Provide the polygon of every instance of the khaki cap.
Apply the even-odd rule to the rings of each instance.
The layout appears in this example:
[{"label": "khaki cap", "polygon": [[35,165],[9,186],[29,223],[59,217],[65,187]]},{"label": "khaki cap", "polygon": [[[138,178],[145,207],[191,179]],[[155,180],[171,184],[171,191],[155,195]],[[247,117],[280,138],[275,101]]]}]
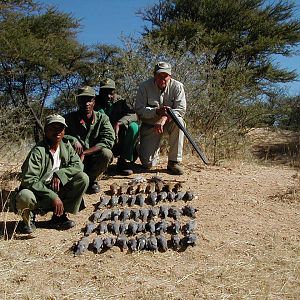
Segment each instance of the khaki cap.
[{"label": "khaki cap", "polygon": [[65,121],[65,118],[58,114],[53,114],[46,117],[45,127],[52,123],[60,123],[64,125],[66,127],[68,127]]},{"label": "khaki cap", "polygon": [[91,87],[89,86],[85,86],[80,88],[79,88],[78,92],[76,96],[79,97],[83,96],[94,97],[96,96],[95,90]]},{"label": "khaki cap", "polygon": [[168,74],[171,75],[171,65],[169,63],[165,62],[159,62],[155,65],[154,72],[156,74],[161,73],[163,72]]}]

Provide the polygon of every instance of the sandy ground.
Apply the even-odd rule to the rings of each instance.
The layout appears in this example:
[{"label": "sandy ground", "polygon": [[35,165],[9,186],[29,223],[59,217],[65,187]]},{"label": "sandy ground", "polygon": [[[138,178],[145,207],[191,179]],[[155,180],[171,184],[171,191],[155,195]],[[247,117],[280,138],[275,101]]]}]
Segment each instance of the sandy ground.
[{"label": "sandy ground", "polygon": [[[193,190],[197,197],[189,203],[198,209],[196,218],[198,226],[196,232],[199,238],[196,245],[180,252],[169,249],[165,252],[154,252],[145,251],[130,253],[115,247],[99,255],[89,250],[79,256],[74,256],[72,247],[83,235],[82,230],[95,209],[94,205],[112,182],[122,183],[134,178],[135,174],[129,177],[115,176],[101,179],[102,193],[95,195],[85,195],[86,209],[73,217],[77,225],[68,231],[59,231],[43,227],[51,217],[50,213],[37,219],[39,227],[33,235],[11,234],[18,216],[5,212],[0,213],[1,224],[9,231],[9,240],[0,239],[0,272],[1,276],[0,299],[277,299],[299,299],[300,291],[300,217],[299,176],[296,170],[290,167],[237,162],[232,162],[222,166],[204,166],[198,157],[185,157],[184,164],[185,174],[181,176],[171,176],[165,172],[165,158],[155,171],[166,181],[182,181],[183,190]],[[143,173],[147,180],[156,173]],[[89,236],[91,241],[96,235]],[[185,206],[184,202],[176,204]]]}]

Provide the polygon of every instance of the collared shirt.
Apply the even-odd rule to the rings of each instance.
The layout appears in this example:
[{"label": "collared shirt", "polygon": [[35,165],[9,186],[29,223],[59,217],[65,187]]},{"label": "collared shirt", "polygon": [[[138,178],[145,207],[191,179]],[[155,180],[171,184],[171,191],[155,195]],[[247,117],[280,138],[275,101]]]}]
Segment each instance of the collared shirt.
[{"label": "collared shirt", "polygon": [[156,114],[156,108],[164,106],[168,106],[174,109],[175,114],[183,117],[186,111],[186,100],[185,95],[184,88],[182,83],[171,78],[168,83],[164,91],[161,91],[156,84],[153,77],[141,83],[137,92],[136,100],[135,105],[135,110],[137,114],[143,123],[151,124],[153,125],[160,118]]},{"label": "collared shirt", "polygon": [[[31,190],[36,196],[36,197],[45,198],[52,200],[58,197],[57,193],[52,190],[48,187],[47,181],[49,174],[53,169],[54,161],[48,145],[46,141],[42,141],[33,147],[27,157],[22,166],[22,172],[21,189],[24,188]],[[83,164],[70,143],[65,143],[61,140],[60,145],[59,157],[61,161],[59,169],[54,172],[63,186],[69,182],[78,172],[83,171]]]},{"label": "collared shirt", "polygon": [[115,134],[111,124],[108,117],[104,113],[98,112],[93,111],[93,120],[89,126],[83,120],[78,111],[75,111],[65,116],[67,126],[65,130],[65,139],[69,141],[74,146],[75,142],[79,142],[83,146],[84,150],[96,146],[103,148],[112,149],[115,139]]}]

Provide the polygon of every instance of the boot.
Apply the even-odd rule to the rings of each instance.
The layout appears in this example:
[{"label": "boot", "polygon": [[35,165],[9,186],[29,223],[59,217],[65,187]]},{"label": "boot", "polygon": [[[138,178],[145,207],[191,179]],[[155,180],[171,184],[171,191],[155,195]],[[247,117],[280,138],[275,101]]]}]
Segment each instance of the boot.
[{"label": "boot", "polygon": [[30,209],[25,209],[23,213],[22,212],[22,217],[24,225],[22,231],[25,234],[29,234],[33,233],[36,229],[35,222],[35,216],[32,211],[28,210]]},{"label": "boot", "polygon": [[167,169],[169,170],[171,174],[176,175],[183,175],[184,173],[183,168],[181,167],[179,162],[175,161],[168,161]]},{"label": "boot", "polygon": [[53,215],[50,221],[52,227],[58,230],[66,230],[71,228],[75,226],[75,222],[72,220],[68,219],[68,218],[65,212],[62,216],[59,216]]}]

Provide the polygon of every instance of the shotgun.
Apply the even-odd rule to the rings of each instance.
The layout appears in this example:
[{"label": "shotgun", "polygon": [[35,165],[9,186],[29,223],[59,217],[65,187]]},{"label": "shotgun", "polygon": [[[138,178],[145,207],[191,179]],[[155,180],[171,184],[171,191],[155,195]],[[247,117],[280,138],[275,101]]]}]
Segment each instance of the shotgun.
[{"label": "shotgun", "polygon": [[168,107],[167,110],[168,114],[175,123],[179,128],[179,129],[183,131],[184,134],[192,145],[194,149],[198,154],[202,160],[205,164],[208,164],[209,162],[207,158],[204,153],[196,143],[190,134],[187,130],[180,122],[175,114],[172,109]]}]

